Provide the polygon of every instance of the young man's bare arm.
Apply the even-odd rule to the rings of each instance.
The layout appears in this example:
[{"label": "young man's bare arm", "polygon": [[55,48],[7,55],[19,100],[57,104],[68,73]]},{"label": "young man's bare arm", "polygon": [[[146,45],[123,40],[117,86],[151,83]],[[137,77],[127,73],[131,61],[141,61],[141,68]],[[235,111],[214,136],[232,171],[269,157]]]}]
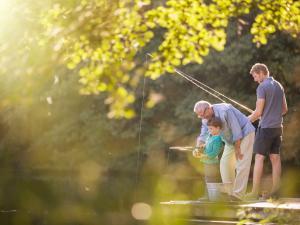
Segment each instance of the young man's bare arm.
[{"label": "young man's bare arm", "polygon": [[265,103],[265,99],[259,98],[258,100],[257,98],[256,104],[256,108],[254,112],[250,115],[248,117],[251,122],[253,122],[260,118],[263,112]]},{"label": "young man's bare arm", "polygon": [[282,113],[282,115],[284,115],[288,112],[288,108],[285,96],[284,94],[283,99]]}]

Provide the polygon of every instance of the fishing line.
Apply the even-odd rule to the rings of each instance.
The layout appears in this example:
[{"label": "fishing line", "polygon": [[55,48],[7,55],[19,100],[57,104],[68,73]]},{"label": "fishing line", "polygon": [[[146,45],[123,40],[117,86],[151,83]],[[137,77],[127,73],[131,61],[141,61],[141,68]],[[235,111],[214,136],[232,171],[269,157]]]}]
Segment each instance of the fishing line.
[{"label": "fishing line", "polygon": [[[138,144],[137,161],[136,171],[135,182],[136,186],[137,186],[139,179],[140,162],[141,154],[141,136],[142,130],[143,114],[144,104],[145,94],[145,90],[146,78],[144,75],[143,82],[142,95],[142,99],[140,111],[139,131],[138,140]],[[148,57],[146,54],[146,64],[148,64]],[[135,197],[136,199],[136,196]]]},{"label": "fishing line", "polygon": [[[202,85],[203,86],[216,93],[226,99],[235,104],[239,106],[250,113],[251,113],[254,111],[252,110],[246,106],[228,97],[212,88],[203,83],[189,75],[177,69],[174,71],[183,77],[188,80],[190,80],[190,82],[194,81],[193,83],[195,82]],[[203,90],[204,90],[215,97],[216,96],[212,93],[206,90],[202,87],[199,87]],[[219,97],[217,98],[221,100]],[[221,101],[225,102],[224,100]]]},{"label": "fishing line", "polygon": [[177,69],[175,69],[175,72],[184,78],[192,83],[196,86],[198,87],[209,94],[218,99],[224,103],[226,102],[223,100],[223,99],[209,91],[204,88],[191,79],[185,76],[182,71],[180,71]]},{"label": "fishing line", "polygon": [[[227,102],[218,96],[221,96],[231,102],[242,108],[248,112],[251,113],[254,111],[252,110],[246,106],[228,97],[212,88],[196,79],[180,70],[176,68],[175,67],[175,72],[179,75],[195,85],[196,86],[201,89],[205,92],[211,95],[221,101],[221,102],[225,103]],[[147,55],[153,58],[153,56],[149,53],[147,53]],[[213,91],[214,93],[210,92]],[[212,91],[209,91],[210,90]],[[214,94],[215,93],[217,94]]]}]

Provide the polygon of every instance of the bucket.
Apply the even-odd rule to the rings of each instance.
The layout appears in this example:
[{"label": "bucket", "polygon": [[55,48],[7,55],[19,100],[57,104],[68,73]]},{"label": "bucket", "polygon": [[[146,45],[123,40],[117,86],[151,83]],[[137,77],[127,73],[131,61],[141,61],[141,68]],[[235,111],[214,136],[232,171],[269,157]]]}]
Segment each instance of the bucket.
[{"label": "bucket", "polygon": [[208,192],[208,197],[210,201],[217,201],[222,199],[222,193],[229,194],[231,193],[232,187],[232,183],[206,183]]}]

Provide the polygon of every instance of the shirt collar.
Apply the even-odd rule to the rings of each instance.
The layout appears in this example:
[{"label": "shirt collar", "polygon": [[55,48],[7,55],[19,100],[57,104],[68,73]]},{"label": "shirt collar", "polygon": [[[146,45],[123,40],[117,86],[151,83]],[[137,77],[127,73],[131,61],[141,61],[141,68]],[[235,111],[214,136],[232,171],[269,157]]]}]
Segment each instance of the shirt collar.
[{"label": "shirt collar", "polygon": [[275,79],[271,76],[267,77],[262,81],[264,82],[269,81],[273,81]]}]

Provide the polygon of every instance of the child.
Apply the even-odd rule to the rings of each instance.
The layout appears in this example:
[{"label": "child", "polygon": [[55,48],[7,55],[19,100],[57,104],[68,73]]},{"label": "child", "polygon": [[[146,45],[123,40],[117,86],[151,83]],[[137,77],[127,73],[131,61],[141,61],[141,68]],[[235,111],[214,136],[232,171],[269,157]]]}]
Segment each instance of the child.
[{"label": "child", "polygon": [[[218,156],[222,150],[224,145],[221,138],[220,134],[222,127],[222,121],[217,117],[213,117],[213,118],[209,120],[207,124],[210,135],[208,137],[205,145],[202,149],[198,147],[197,149],[197,146],[193,152],[193,156],[197,158],[200,158],[200,163],[201,161],[204,165],[204,172],[205,182],[208,183],[218,183],[222,182],[221,179],[219,165],[219,160]],[[204,197],[203,197],[198,200],[208,200],[207,193],[207,189],[205,188],[206,192]]]}]

